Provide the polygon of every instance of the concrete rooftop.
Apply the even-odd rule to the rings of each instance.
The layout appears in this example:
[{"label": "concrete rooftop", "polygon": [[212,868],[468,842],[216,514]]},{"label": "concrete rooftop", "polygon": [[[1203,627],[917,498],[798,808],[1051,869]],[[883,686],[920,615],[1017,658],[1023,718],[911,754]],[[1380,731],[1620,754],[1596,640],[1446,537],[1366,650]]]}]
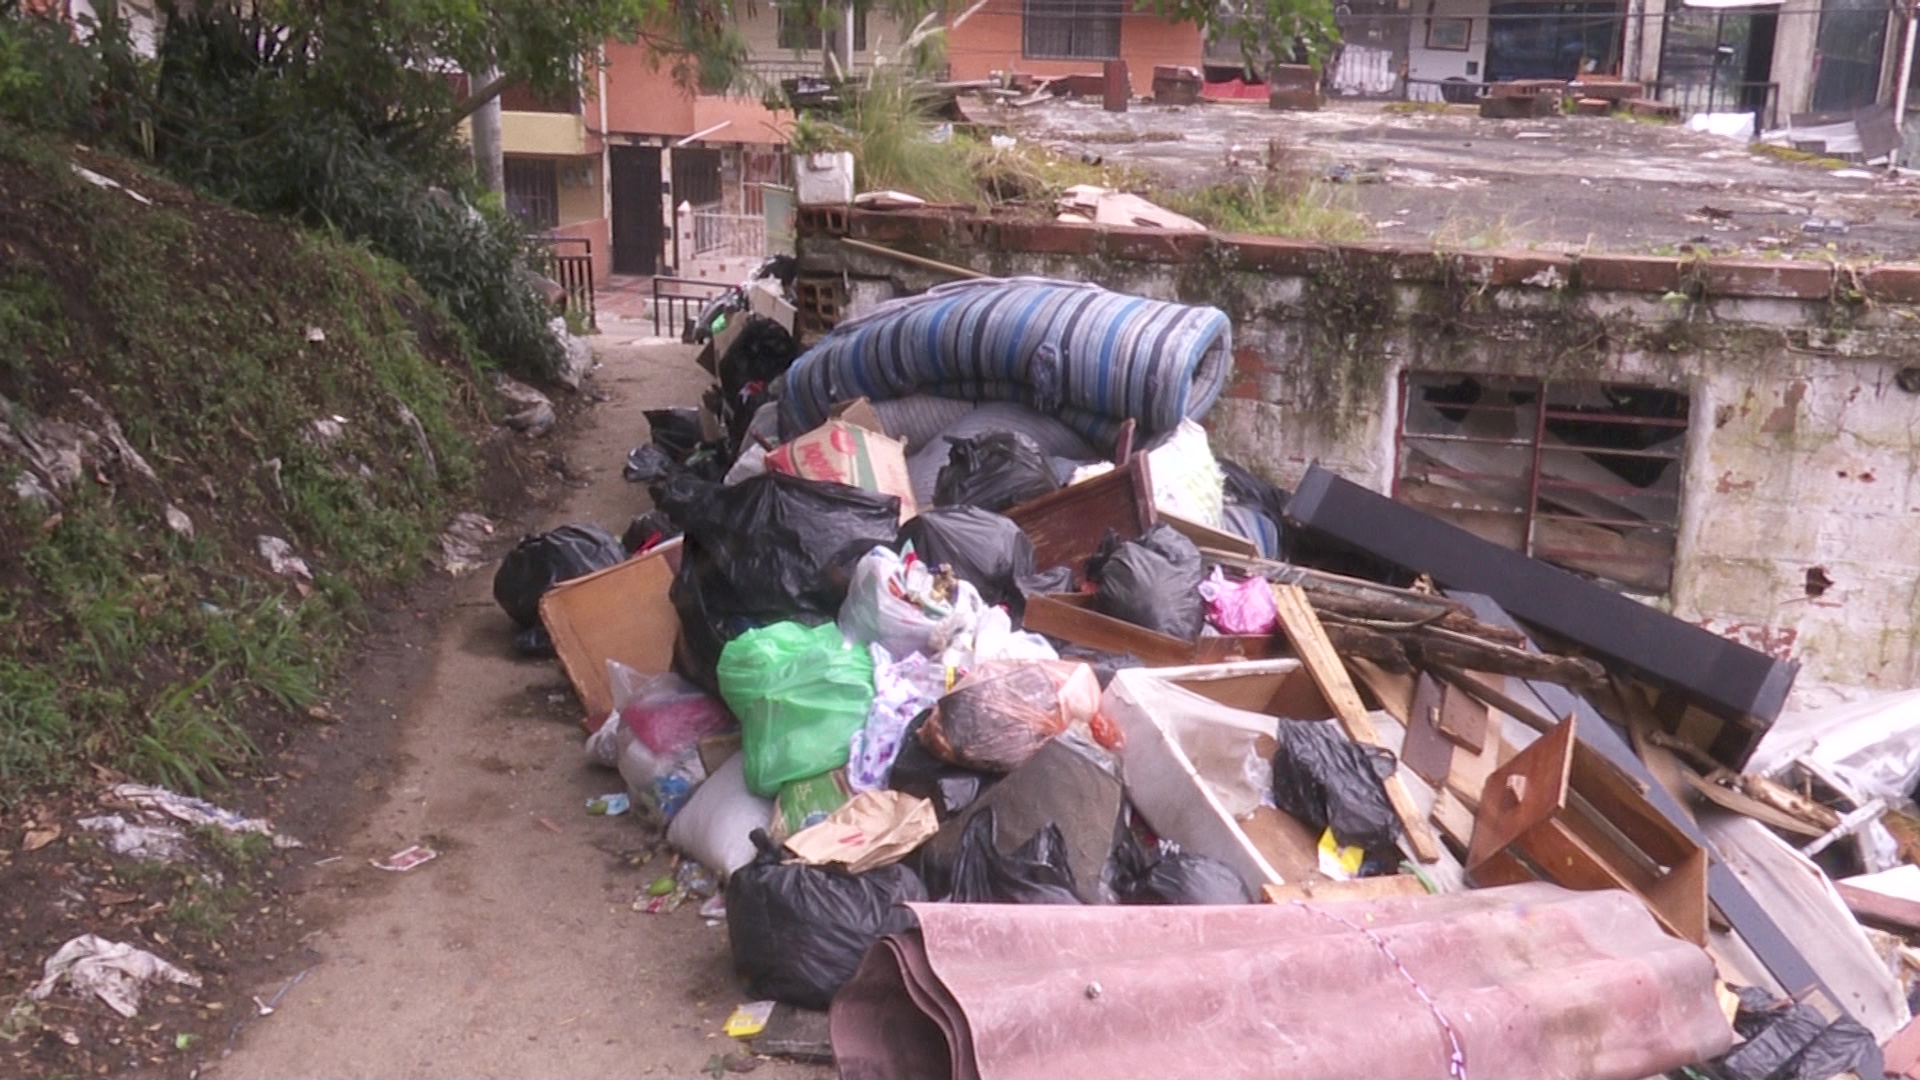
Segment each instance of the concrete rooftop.
[{"label": "concrete rooftop", "polygon": [[[1863,167],[1838,170],[1751,153],[1745,143],[1662,124],[1618,118],[1567,117],[1484,121],[1469,107],[1436,112],[1398,112],[1377,103],[1332,102],[1320,112],[1274,112],[1257,103],[1203,103],[1189,108],[1135,104],[1127,114],[1105,113],[1097,102],[1060,100],[1022,110],[996,109],[984,120],[1003,123],[1015,134],[1136,167],[1163,185],[1192,187],[1265,172],[1270,143],[1285,166],[1317,177],[1345,173],[1369,181],[1340,183],[1334,197],[1372,221],[1377,239],[1415,241],[1426,238],[1462,247],[1525,247],[1565,251],[1745,253],[1780,251],[1799,256],[1911,258],[1920,251],[1920,178],[1886,176]],[[1843,222],[1845,231],[1803,229],[1810,222]]]}]

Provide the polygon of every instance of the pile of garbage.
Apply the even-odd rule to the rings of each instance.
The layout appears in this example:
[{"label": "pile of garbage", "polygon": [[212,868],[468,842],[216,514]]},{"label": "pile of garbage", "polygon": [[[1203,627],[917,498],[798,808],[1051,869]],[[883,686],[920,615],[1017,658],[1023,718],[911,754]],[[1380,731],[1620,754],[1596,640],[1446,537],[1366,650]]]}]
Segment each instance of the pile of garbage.
[{"label": "pile of garbage", "polygon": [[657,410],[625,473],[653,502],[619,537],[585,524],[526,539],[499,567],[495,594],[531,649],[554,652],[589,713],[588,757],[623,777],[626,808],[687,860],[652,890],[648,911],[692,899],[727,927],[734,963],[750,996],[828,1015],[841,1075],[1296,1075],[1865,1076],[1916,1068],[1920,1047],[1905,1048],[1920,929],[1920,694],[1818,715],[1784,710],[1795,668],[1314,468],[1289,492],[1213,454],[1201,425],[1230,369],[1230,326],[1221,311],[1118,295],[1088,284],[973,280],[875,308],[802,350],[778,280],[714,334],[701,360],[715,382],[699,407]]}]

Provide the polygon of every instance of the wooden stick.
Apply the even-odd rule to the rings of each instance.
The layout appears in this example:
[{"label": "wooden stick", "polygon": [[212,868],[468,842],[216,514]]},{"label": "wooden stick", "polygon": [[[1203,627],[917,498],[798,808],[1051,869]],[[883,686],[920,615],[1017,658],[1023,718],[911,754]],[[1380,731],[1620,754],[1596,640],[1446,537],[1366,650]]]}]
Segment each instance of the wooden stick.
[{"label": "wooden stick", "polygon": [[[1273,585],[1273,590],[1280,623],[1300,660],[1308,670],[1348,737],[1364,746],[1379,747],[1378,734],[1342,662],[1329,641],[1304,592],[1296,585]],[[1383,788],[1418,860],[1433,863],[1441,857],[1436,839],[1415,804],[1398,772],[1383,781]]]}]

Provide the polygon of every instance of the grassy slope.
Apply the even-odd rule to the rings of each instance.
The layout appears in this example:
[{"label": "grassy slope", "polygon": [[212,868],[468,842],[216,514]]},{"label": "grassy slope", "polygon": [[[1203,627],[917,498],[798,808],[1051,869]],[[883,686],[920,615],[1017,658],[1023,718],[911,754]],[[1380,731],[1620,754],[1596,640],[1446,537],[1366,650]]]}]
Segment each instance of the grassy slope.
[{"label": "grassy slope", "polygon": [[[15,497],[28,463],[0,446],[0,803],[26,786],[71,779],[88,762],[188,789],[215,782],[318,695],[366,597],[390,588],[421,570],[435,534],[476,474],[473,434],[484,428],[484,400],[461,338],[398,270],[357,248],[207,203],[126,164],[28,137],[0,123],[0,424],[56,431],[59,421],[103,429],[85,394],[104,406],[159,477],[157,485],[104,449],[87,453],[84,474],[51,505]],[[314,569],[312,588],[273,576],[255,549],[258,535],[283,536]],[[154,205],[79,180],[71,160],[127,182]],[[189,540],[165,526],[166,506],[182,509],[196,526]],[[337,438],[322,437],[313,421],[342,417]]]}]

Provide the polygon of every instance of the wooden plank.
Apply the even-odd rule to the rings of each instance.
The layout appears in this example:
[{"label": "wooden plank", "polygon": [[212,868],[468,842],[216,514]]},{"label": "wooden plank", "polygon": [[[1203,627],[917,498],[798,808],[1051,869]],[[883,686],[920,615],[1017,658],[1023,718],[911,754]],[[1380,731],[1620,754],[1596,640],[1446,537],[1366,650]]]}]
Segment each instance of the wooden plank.
[{"label": "wooden plank", "polygon": [[1463,853],[1469,849],[1474,823],[1474,811],[1452,790],[1442,789],[1437,793],[1431,820],[1452,843]]},{"label": "wooden plank", "polygon": [[1198,548],[1223,551],[1245,558],[1257,558],[1260,550],[1253,541],[1237,534],[1214,528],[1162,511],[1157,511],[1158,518],[1192,541]]},{"label": "wooden plank", "polygon": [[1718,806],[1754,819],[1772,827],[1811,839],[1825,835],[1827,830],[1750,797],[1742,792],[1719,785],[1690,770],[1683,770],[1681,774],[1683,780],[1690,788]]},{"label": "wooden plank", "polygon": [[1430,676],[1423,673],[1418,677],[1410,716],[1405,722],[1407,733],[1401,752],[1401,761],[1418,776],[1437,787],[1442,786],[1449,774],[1453,755],[1453,744],[1441,734],[1438,724],[1442,708],[1444,687]]},{"label": "wooden plank", "polygon": [[1835,882],[1834,886],[1850,911],[1863,922],[1899,933],[1920,933],[1920,901],[1909,900],[1842,882]]},{"label": "wooden plank", "polygon": [[1416,681],[1413,675],[1388,672],[1372,661],[1347,657],[1346,663],[1350,671],[1372,693],[1383,709],[1405,726],[1411,718]]},{"label": "wooden plank", "polygon": [[1487,738],[1489,718],[1487,706],[1461,688],[1449,685],[1443,695],[1436,726],[1440,733],[1459,745],[1477,754],[1483,749]]},{"label": "wooden plank", "polygon": [[1216,663],[1238,659],[1267,659],[1276,657],[1282,650],[1272,636],[1232,635],[1205,636],[1198,642],[1188,642],[1091,610],[1092,596],[1079,593],[1040,594],[1028,598],[1022,628],[1102,651],[1131,654],[1149,666],[1183,666],[1198,663]]},{"label": "wooden plank", "polygon": [[[1378,735],[1339,657],[1336,655],[1303,591],[1297,586],[1276,584],[1273,588],[1281,626],[1348,737],[1365,746],[1379,747]],[[1384,790],[1419,862],[1435,862],[1440,856],[1437,841],[1415,805],[1403,779],[1396,774],[1383,780]]]},{"label": "wooden plank", "polygon": [[1328,902],[1367,900],[1430,895],[1418,876],[1407,874],[1394,874],[1339,881],[1312,881],[1262,885],[1260,900],[1264,903],[1287,903],[1295,900]]}]

